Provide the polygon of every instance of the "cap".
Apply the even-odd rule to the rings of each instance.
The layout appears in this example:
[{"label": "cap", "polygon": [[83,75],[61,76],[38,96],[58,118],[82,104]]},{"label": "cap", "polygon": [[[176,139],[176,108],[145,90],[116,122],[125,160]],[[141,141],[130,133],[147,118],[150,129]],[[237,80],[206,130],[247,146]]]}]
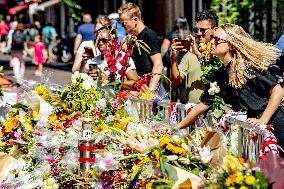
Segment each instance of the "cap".
[{"label": "cap", "polygon": [[108,17],[110,20],[115,19],[119,19],[119,14],[117,13],[112,13],[108,15]]}]

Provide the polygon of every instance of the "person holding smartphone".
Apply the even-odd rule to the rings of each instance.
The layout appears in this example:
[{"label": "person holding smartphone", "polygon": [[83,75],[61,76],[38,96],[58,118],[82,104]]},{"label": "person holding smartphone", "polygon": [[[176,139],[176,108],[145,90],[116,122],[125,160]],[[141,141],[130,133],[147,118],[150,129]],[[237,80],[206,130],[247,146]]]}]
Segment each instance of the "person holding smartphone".
[{"label": "person holding smartphone", "polygon": [[[97,39],[98,37],[97,47],[100,52],[101,56],[94,56],[92,54],[92,50],[87,48],[85,48],[85,52],[83,55],[83,59],[89,59],[88,63],[89,67],[89,71],[87,72],[95,81],[98,77],[99,72],[102,77],[102,82],[106,84],[110,81],[109,79],[110,73],[108,67],[107,58],[106,60],[102,53],[108,49],[107,43],[110,40],[111,36],[108,29],[106,28],[102,28],[96,33]],[[126,69],[124,78],[123,79],[123,89],[130,89],[139,78],[134,62],[130,56],[129,63],[129,67]],[[119,69],[118,69],[115,75],[116,82],[117,81],[122,81],[121,75],[119,73]],[[120,62],[121,59],[117,59],[116,62],[116,67],[118,68],[122,68],[122,66]],[[94,57],[92,58],[90,60],[90,55]]]},{"label": "person holding smartphone", "polygon": [[[200,102],[201,95],[203,94],[205,87],[204,83],[201,79],[202,74],[200,60],[198,60],[204,56],[198,49],[198,43],[206,43],[210,42],[210,36],[213,31],[212,29],[217,26],[218,21],[218,17],[213,11],[203,10],[197,14],[195,21],[195,28],[193,28],[195,34],[195,38],[191,36],[185,40],[181,40],[175,39],[171,46],[172,50],[171,59],[171,80],[175,86],[180,86],[185,79],[188,97],[187,101],[192,103],[196,103]],[[178,64],[178,56],[180,51],[187,52],[183,57],[179,65]]]}]

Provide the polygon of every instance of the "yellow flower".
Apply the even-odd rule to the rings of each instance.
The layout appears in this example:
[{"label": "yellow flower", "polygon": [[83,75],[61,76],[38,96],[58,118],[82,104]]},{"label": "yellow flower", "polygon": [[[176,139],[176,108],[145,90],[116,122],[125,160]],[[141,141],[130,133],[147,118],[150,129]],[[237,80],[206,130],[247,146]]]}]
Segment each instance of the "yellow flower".
[{"label": "yellow flower", "polygon": [[232,186],[227,189],[236,189],[236,188]]},{"label": "yellow flower", "polygon": [[233,184],[236,180],[236,174],[233,174],[229,176],[226,180],[225,184],[226,186],[230,186],[233,185]]},{"label": "yellow flower", "polygon": [[52,121],[52,123],[56,121],[57,119],[57,117],[55,113],[51,113],[53,114],[50,114],[49,118],[48,118],[51,123]]},{"label": "yellow flower", "polygon": [[254,184],[256,180],[254,176],[251,175],[247,177],[246,178],[245,180],[246,184],[251,185],[253,185]]},{"label": "yellow flower", "polygon": [[39,96],[45,100],[47,100],[49,98],[49,94],[48,89],[41,85],[38,86],[34,88],[36,89],[32,90],[39,95]]},{"label": "yellow flower", "polygon": [[23,127],[24,127],[26,131],[31,131],[33,127],[32,126],[30,123],[25,122],[23,125]]},{"label": "yellow flower", "polygon": [[246,186],[242,186],[238,189],[248,189]]},{"label": "yellow flower", "polygon": [[7,120],[4,122],[5,132],[7,133],[11,132],[13,127],[12,126],[11,120]]},{"label": "yellow flower", "polygon": [[51,97],[51,101],[53,101],[53,102],[58,100],[59,98],[59,96],[58,95],[54,95]]},{"label": "yellow flower", "polygon": [[234,172],[240,171],[243,167],[242,163],[239,160],[239,159],[231,155],[226,155],[223,162],[223,168],[226,170],[232,170]]},{"label": "yellow flower", "polygon": [[168,135],[166,136],[159,141],[161,142],[159,142],[161,147],[162,147],[170,142],[170,139]]},{"label": "yellow flower", "polygon": [[238,177],[237,175],[236,182],[236,183],[241,184],[244,180],[244,176],[243,175],[239,175]]},{"label": "yellow flower", "polygon": [[98,125],[96,129],[98,132],[103,131],[101,130],[106,130],[107,129],[107,125],[103,123],[99,125]]},{"label": "yellow flower", "polygon": [[146,189],[152,189],[152,183],[148,183],[146,186]]},{"label": "yellow flower", "polygon": [[166,145],[166,149],[174,153],[175,154],[184,155],[186,152],[186,150],[180,147],[176,146],[171,143],[169,143]]}]

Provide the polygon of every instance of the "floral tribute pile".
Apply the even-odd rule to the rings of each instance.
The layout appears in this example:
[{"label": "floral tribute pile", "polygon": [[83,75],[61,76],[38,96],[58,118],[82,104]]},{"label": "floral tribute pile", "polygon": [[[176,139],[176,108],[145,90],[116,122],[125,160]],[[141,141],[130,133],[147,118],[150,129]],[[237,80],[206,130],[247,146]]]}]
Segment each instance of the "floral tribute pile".
[{"label": "floral tribute pile", "polygon": [[[81,187],[82,188],[104,188],[108,189],[117,188],[231,188],[267,188],[268,182],[259,170],[235,157],[227,155],[222,163],[217,164],[212,162],[215,158],[209,147],[201,145],[201,141],[197,133],[188,135],[186,130],[176,130],[168,124],[155,117],[141,123],[138,117],[129,116],[134,110],[127,107],[124,98],[127,92],[120,92],[114,97],[110,96],[105,90],[94,84],[88,75],[76,73],[72,77],[72,83],[60,91],[50,94],[48,89],[42,85],[35,87],[33,91],[26,91],[24,100],[13,105],[8,111],[5,121],[1,124],[0,147],[0,188],[39,188],[48,189]],[[81,146],[81,141],[87,141],[84,137],[85,127],[84,129],[85,120],[91,120],[91,136],[89,142],[90,146]],[[91,153],[92,161],[80,161],[87,152]]]}]

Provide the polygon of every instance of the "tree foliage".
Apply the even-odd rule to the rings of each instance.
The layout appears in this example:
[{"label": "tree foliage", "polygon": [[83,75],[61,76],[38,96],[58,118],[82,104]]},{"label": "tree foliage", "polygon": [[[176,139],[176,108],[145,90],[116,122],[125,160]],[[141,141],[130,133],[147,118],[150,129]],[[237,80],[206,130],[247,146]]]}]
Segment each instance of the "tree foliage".
[{"label": "tree foliage", "polygon": [[245,30],[250,32],[253,36],[255,38],[259,40],[263,40],[271,42],[276,36],[277,28],[273,28],[273,23],[275,26],[275,22],[272,18],[272,1],[268,0],[212,0],[211,9],[215,11],[219,17],[219,24],[228,23],[233,23],[242,26]]}]

